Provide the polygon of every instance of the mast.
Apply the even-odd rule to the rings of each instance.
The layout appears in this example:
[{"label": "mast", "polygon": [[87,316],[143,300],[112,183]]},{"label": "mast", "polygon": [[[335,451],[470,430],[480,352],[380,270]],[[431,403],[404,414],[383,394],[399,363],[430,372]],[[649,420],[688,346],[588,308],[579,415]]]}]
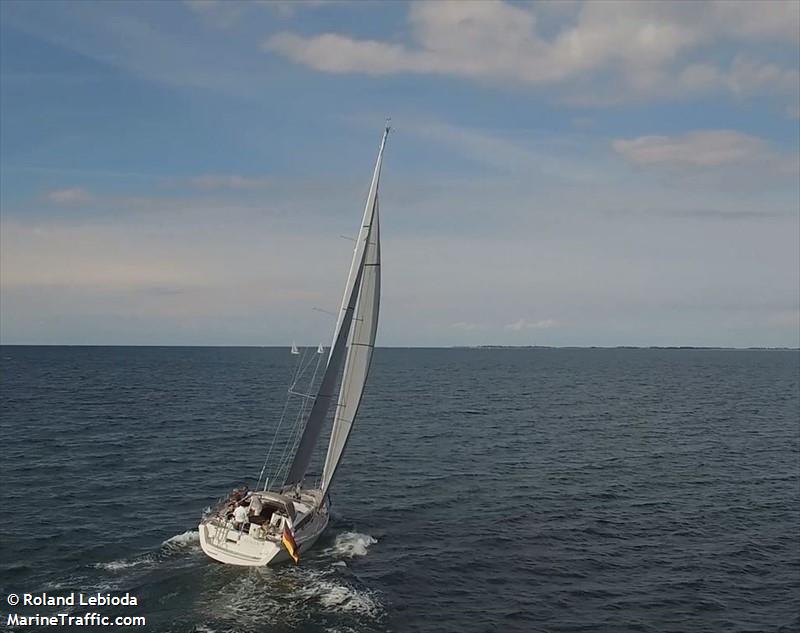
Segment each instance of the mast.
[{"label": "mast", "polygon": [[390,128],[387,125],[382,138],[358,237],[354,248],[354,252],[345,288],[327,364],[314,402],[286,479],[285,485],[301,484],[309,465],[313,452],[318,440],[334,394],[335,384],[345,358],[346,347],[361,287],[366,253],[377,205],[377,194],[384,149]]}]

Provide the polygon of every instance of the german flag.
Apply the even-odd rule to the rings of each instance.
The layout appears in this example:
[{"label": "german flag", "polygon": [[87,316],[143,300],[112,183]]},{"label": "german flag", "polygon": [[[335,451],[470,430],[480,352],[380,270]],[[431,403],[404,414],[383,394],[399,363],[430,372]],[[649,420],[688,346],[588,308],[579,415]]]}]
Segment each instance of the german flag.
[{"label": "german flag", "polygon": [[283,530],[282,543],[293,560],[297,565],[299,562],[299,549],[295,541],[293,534],[288,525],[285,525]]}]

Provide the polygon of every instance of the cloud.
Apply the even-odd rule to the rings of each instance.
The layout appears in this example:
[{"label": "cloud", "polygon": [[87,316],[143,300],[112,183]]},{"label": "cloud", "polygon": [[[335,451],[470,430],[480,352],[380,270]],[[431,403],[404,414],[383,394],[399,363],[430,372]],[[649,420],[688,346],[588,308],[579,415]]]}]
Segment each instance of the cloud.
[{"label": "cloud", "polygon": [[728,73],[720,79],[732,93],[742,96],[749,96],[767,93],[797,95],[800,74],[796,68],[789,69],[780,67],[775,64],[761,62],[739,54],[734,60]]},{"label": "cloud", "polygon": [[529,170],[531,166],[548,167],[555,167],[553,159],[547,152],[541,151],[537,152],[527,147],[518,139],[511,140],[487,131],[455,125],[437,120],[404,120],[410,132],[422,139],[456,149],[459,154],[483,164],[506,170]]},{"label": "cloud", "polygon": [[264,48],[322,72],[382,75],[397,73],[442,74],[483,81],[504,80],[532,84],[572,83],[570,97],[574,100],[609,102],[629,96],[642,97],[680,96],[691,93],[725,90],[738,95],[797,92],[798,71],[749,58],[737,58],[726,67],[694,60],[691,55],[709,50],[710,45],[741,41],[751,46],[767,42],[796,48],[800,26],[799,4],[791,2],[632,3],[585,2],[552,29],[540,28],[540,19],[554,13],[536,5],[516,5],[505,2],[414,2],[409,9],[410,44],[355,38],[337,32],[308,36],[287,32],[277,33],[264,41]]},{"label": "cloud", "polygon": [[[516,194],[509,185],[486,191],[482,181],[459,196],[447,195],[433,199],[423,190],[412,203],[401,203],[400,194],[410,188],[393,173],[384,186],[386,278],[380,345],[514,344],[533,335],[539,344],[789,344],[796,340],[796,326],[763,326],[763,317],[775,309],[797,309],[797,213],[769,221],[686,223],[648,211],[664,199],[677,208],[701,205],[741,208],[756,203],[768,210],[785,200],[776,191],[745,201],[728,192],[700,193],[650,187],[626,192],[615,179],[605,187],[577,187],[542,196],[537,185]],[[353,246],[335,236],[353,227],[353,204],[338,204],[335,222],[306,215],[289,224],[267,213],[229,211],[215,203],[199,209],[184,199],[185,211],[169,206],[156,213],[155,200],[147,201],[146,214],[75,218],[75,214],[50,222],[32,216],[23,220],[3,215],[0,278],[5,342],[279,344],[288,340],[327,340],[331,321],[312,307],[336,309]],[[752,315],[734,327],[718,323],[729,311],[714,307],[734,301],[753,306]],[[461,215],[469,198],[488,222],[476,226]],[[599,211],[622,204],[642,213],[610,218]],[[304,197],[297,208],[315,208],[317,204]],[[471,224],[469,235],[452,229]],[[486,213],[500,207],[512,214]]]},{"label": "cloud", "polygon": [[612,148],[630,163],[647,166],[660,165],[705,168],[713,168],[731,165],[742,165],[758,163],[762,166],[776,167],[781,173],[790,174],[797,170],[797,156],[782,155],[771,148],[763,139],[731,130],[705,130],[670,136],[643,136],[631,139],[617,139],[612,142]]},{"label": "cloud", "polygon": [[64,189],[54,190],[45,194],[45,198],[52,203],[66,206],[84,204],[93,200],[93,196],[85,189],[78,187],[73,187]]},{"label": "cloud", "polygon": [[220,189],[249,190],[265,188],[270,185],[270,181],[262,177],[250,177],[233,174],[205,174],[188,179],[189,184],[200,189]]},{"label": "cloud", "polygon": [[750,162],[764,154],[766,145],[761,139],[731,130],[712,130],[694,132],[676,136],[644,136],[628,140],[620,139],[613,141],[612,148],[630,162],[642,165],[665,164],[679,164],[702,167],[710,167],[733,163]]},{"label": "cloud", "polygon": [[507,325],[506,324],[505,329],[513,331],[520,331],[534,329],[549,329],[557,326],[557,322],[552,319],[548,319],[533,321],[522,318],[515,322]]},{"label": "cloud", "polygon": [[[496,174],[510,174],[523,175],[527,183],[537,174],[550,180],[592,182],[602,178],[594,156],[595,144],[590,144],[583,138],[579,141],[573,136],[561,134],[556,137],[536,132],[510,134],[502,131],[458,125],[431,117],[403,116],[403,132],[414,136],[425,143],[445,148],[451,157],[455,155],[469,160],[482,168],[482,185],[488,187],[486,167]],[[604,157],[608,148],[600,147]]]}]

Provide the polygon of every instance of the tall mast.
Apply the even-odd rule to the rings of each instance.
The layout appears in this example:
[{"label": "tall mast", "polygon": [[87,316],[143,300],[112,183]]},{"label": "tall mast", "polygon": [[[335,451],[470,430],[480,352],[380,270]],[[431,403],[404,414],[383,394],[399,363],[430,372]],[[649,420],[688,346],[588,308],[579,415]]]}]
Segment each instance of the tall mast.
[{"label": "tall mast", "polygon": [[390,128],[386,125],[380,146],[358,237],[355,244],[354,251],[326,368],[316,397],[307,421],[285,483],[287,485],[302,483],[318,440],[334,394],[335,384],[344,362],[346,347],[360,290],[368,242],[377,204],[377,195],[384,149]]}]

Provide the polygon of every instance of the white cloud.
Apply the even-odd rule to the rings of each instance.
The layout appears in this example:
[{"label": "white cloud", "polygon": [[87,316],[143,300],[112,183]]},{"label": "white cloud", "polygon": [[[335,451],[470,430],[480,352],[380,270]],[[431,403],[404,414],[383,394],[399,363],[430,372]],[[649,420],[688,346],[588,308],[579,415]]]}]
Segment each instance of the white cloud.
[{"label": "white cloud", "polygon": [[549,329],[557,326],[557,322],[552,319],[546,319],[533,321],[522,318],[515,322],[507,325],[506,324],[505,329],[513,331],[519,331],[535,329]]},{"label": "white cloud", "polygon": [[628,140],[620,139],[613,141],[612,148],[630,162],[643,165],[662,164],[683,164],[704,167],[718,166],[726,164],[752,161],[765,152],[765,144],[761,139],[731,130],[711,130],[694,132],[676,136],[644,136]]},{"label": "white cloud", "polygon": [[[797,307],[797,212],[763,221],[754,215],[730,224],[712,219],[682,219],[653,212],[665,199],[674,208],[745,209],[756,203],[758,211],[796,206],[796,193],[775,190],[744,198],[728,190],[711,192],[652,186],[647,179],[611,176],[604,186],[547,187],[545,183],[517,177],[452,185],[435,172],[412,188],[398,165],[385,180],[385,278],[380,345],[514,344],[533,336],[538,344],[791,344],[798,330],[782,321],[766,328],[763,315]],[[24,220],[6,215],[0,232],[2,333],[6,341],[270,344],[296,340],[326,340],[332,323],[312,307],[336,309],[352,246],[335,236],[352,229],[352,212],[364,193],[354,192],[351,199],[332,200],[333,215],[308,215],[335,197],[328,191],[286,186],[299,211],[289,219],[254,207],[235,209],[206,194],[192,199],[121,201],[99,196],[97,216],[70,214],[49,223],[34,215]],[[715,307],[737,301],[750,307],[739,330],[719,323],[729,309]],[[609,217],[603,209],[631,208],[637,213]],[[442,190],[427,187],[434,180]]]},{"label": "white cloud", "polygon": [[77,205],[86,203],[93,200],[93,196],[85,189],[78,187],[68,188],[50,191],[44,196],[48,201],[60,205]]},{"label": "white cloud", "polygon": [[266,178],[260,177],[250,177],[234,174],[205,174],[188,179],[189,183],[194,187],[201,189],[224,189],[243,190],[258,189],[266,187],[270,185],[270,181]]},{"label": "white cloud", "polygon": [[740,55],[735,58],[727,75],[723,76],[722,80],[732,93],[743,96],[768,93],[796,95],[800,84],[800,74],[797,69],[782,68],[774,64],[760,62]]},{"label": "white cloud", "polygon": [[731,37],[739,37],[760,40],[769,40],[773,39],[791,42],[800,41],[800,31],[797,26],[800,21],[800,4],[791,0],[782,0],[767,2],[758,0],[744,1],[719,0],[709,4],[709,18],[715,21],[720,31]]},{"label": "white cloud", "polygon": [[572,100],[607,102],[630,96],[643,97],[681,96],[685,94],[723,89],[739,95],[795,92],[798,86],[797,70],[746,58],[737,58],[727,68],[688,58],[692,52],[707,50],[710,45],[732,41],[754,44],[765,42],[796,46],[800,21],[797,2],[633,3],[586,2],[547,38],[539,27],[538,17],[553,13],[535,5],[516,6],[506,2],[415,2],[409,10],[412,44],[359,39],[336,33],[305,36],[284,32],[269,37],[263,47],[318,70],[333,73],[363,73],[377,75],[400,73],[444,74],[482,80],[509,80],[526,83],[584,82],[594,74],[613,73],[598,86],[574,85]]},{"label": "white cloud", "polygon": [[631,139],[617,139],[612,142],[613,149],[630,163],[647,166],[657,165],[711,168],[733,165],[758,164],[762,167],[774,168],[778,173],[791,174],[797,170],[797,155],[784,155],[774,150],[762,139],[732,130],[704,130],[671,136],[643,136]]}]

